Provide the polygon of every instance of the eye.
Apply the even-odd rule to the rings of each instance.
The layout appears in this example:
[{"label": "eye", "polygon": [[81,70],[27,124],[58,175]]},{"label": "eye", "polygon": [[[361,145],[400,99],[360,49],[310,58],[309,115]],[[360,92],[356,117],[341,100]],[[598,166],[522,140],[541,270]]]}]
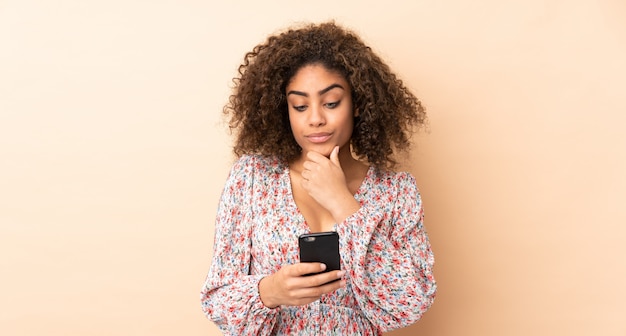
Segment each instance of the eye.
[{"label": "eye", "polygon": [[307,106],[305,105],[299,105],[297,106],[293,106],[293,110],[294,109],[299,112],[302,112],[306,110]]},{"label": "eye", "polygon": [[333,109],[337,107],[338,105],[339,107],[340,101],[337,101],[335,102],[326,103],[325,106],[330,109]]}]

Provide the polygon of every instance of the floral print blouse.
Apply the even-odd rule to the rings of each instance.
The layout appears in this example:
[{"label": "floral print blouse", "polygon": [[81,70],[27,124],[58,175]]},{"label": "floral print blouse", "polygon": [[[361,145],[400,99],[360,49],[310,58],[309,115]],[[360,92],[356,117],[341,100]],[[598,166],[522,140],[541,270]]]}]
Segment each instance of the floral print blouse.
[{"label": "floral print blouse", "polygon": [[435,297],[436,285],[433,275],[434,258],[423,223],[423,214],[420,196],[413,176],[404,172],[386,172],[370,167],[355,197],[362,208],[334,227],[340,238],[341,269],[346,271],[346,286],[323,296],[318,300],[305,306],[283,306],[268,308],[261,302],[257,284],[264,277],[278,271],[283,265],[299,263],[298,236],[309,232],[309,228],[293,200],[288,165],[277,159],[261,156],[245,155],[237,160],[232,168],[222,193],[216,216],[214,254],[209,272],[201,292],[201,302],[204,313],[227,335],[380,335],[386,331],[407,326],[417,321],[431,305]]}]

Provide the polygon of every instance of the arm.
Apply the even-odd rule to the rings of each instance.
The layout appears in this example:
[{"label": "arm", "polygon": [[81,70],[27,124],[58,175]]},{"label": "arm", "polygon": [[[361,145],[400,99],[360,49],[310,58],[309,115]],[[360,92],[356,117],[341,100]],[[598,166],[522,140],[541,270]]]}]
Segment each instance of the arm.
[{"label": "arm", "polygon": [[432,271],[434,259],[427,235],[423,226],[423,214],[420,197],[413,177],[407,174],[398,174],[389,187],[381,188],[375,191],[382,197],[376,204],[366,204],[359,210],[337,226],[341,239],[343,261],[348,272],[354,294],[364,315],[382,332],[407,326],[418,321],[435,299],[436,285]]},{"label": "arm", "polygon": [[266,275],[249,275],[251,249],[253,173],[254,162],[249,157],[240,159],[233,167],[224,188],[218,208],[215,225],[215,239],[213,260],[205,283],[201,292],[202,308],[206,316],[210,319],[227,335],[242,335],[246,334],[269,335],[275,322],[277,314],[276,310],[265,307],[260,298],[258,288],[258,282]]}]

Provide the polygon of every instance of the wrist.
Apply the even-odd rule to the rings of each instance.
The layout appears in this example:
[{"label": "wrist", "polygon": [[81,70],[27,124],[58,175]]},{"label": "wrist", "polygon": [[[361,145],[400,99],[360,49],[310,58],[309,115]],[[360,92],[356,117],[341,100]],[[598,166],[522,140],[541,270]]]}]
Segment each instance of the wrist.
[{"label": "wrist", "polygon": [[340,223],[360,209],[360,205],[356,199],[351,195],[343,198],[342,202],[337,202],[335,208],[330,211],[336,223]]},{"label": "wrist", "polygon": [[271,284],[272,280],[271,275],[262,278],[258,284],[258,290],[260,299],[264,306],[271,309],[275,308],[279,306],[279,304],[275,303],[272,297],[271,292]]}]

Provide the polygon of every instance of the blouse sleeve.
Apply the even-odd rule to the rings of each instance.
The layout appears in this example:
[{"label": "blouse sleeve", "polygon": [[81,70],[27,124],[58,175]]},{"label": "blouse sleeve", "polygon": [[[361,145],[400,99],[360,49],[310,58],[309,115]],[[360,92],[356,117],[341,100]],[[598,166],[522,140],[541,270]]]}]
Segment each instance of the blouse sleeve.
[{"label": "blouse sleeve", "polygon": [[249,268],[251,255],[252,201],[254,174],[254,161],[249,157],[242,157],[232,168],[222,193],[216,216],[214,251],[212,262],[205,282],[201,292],[202,309],[206,316],[216,324],[225,335],[269,335],[275,323],[277,314],[276,309],[270,309],[262,303],[258,290],[258,283],[266,275],[249,275]]},{"label": "blouse sleeve", "polygon": [[404,327],[417,322],[434,301],[436,290],[436,283],[433,276],[434,257],[423,223],[423,213],[420,195],[417,188],[414,177],[406,173],[395,175],[398,180],[388,180],[388,185],[378,190],[375,203],[365,205],[358,211],[336,227],[341,239],[343,264],[348,273],[349,281],[362,312],[367,319],[382,332]]}]

